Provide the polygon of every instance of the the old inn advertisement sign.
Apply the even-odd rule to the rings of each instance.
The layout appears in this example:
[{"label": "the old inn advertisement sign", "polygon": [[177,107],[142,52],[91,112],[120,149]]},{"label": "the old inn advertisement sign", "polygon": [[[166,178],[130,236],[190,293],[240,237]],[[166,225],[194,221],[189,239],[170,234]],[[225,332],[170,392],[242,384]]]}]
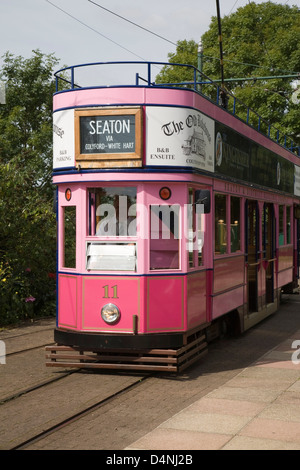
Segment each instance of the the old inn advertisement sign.
[{"label": "the old inn advertisement sign", "polygon": [[193,109],[170,107],[147,107],[146,114],[147,129],[146,134],[147,138],[146,149],[146,161],[147,165],[192,167],[212,172],[214,171],[214,121],[203,114]]},{"label": "the old inn advertisement sign", "polygon": [[73,168],[75,165],[75,156],[74,123],[74,109],[64,110],[58,111],[53,114],[53,169]]}]

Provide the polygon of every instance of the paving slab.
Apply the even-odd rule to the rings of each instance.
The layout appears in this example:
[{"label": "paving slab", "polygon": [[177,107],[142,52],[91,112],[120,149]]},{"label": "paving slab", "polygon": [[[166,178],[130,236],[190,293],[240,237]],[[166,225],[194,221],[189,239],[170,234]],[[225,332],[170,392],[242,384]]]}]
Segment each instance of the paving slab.
[{"label": "paving slab", "polygon": [[272,439],[262,439],[243,436],[236,436],[232,439],[221,448],[224,450],[299,450],[299,445],[291,442],[280,441]]},{"label": "paving slab", "polygon": [[156,450],[217,450],[225,445],[230,439],[230,435],[226,435],[210,433],[196,432],[185,430],[163,428],[159,427],[155,431],[151,432],[137,441],[126,450],[143,450],[147,449]]}]

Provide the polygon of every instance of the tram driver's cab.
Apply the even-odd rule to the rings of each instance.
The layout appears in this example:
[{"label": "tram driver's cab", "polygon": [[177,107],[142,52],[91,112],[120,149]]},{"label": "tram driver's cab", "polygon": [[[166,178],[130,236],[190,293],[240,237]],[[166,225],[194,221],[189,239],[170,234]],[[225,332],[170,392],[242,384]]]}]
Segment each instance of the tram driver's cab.
[{"label": "tram driver's cab", "polygon": [[204,214],[210,213],[210,190],[188,188],[188,202],[186,194],[187,189],[185,184],[163,186],[152,182],[146,185],[141,183],[135,186],[115,185],[87,188],[87,226],[86,249],[86,271],[124,271],[141,273],[146,271],[171,270],[179,270],[186,269],[184,256],[185,246],[189,254],[189,267],[203,265],[204,221]]}]

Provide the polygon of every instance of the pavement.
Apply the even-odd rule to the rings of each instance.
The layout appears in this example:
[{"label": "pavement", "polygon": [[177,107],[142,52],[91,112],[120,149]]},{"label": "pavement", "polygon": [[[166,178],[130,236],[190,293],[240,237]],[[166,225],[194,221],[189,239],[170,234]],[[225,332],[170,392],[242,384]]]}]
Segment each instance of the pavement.
[{"label": "pavement", "polygon": [[161,424],[155,429],[130,445],[126,450],[233,450],[300,450],[300,328],[296,333],[263,356],[226,383],[209,393]]}]

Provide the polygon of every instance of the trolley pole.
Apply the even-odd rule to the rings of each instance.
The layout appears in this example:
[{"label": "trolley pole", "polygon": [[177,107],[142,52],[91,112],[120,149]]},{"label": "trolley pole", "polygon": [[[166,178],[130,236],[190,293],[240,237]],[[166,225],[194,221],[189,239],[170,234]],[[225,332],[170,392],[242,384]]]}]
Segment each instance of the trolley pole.
[{"label": "trolley pole", "polygon": [[217,13],[218,25],[218,37],[220,52],[220,59],[221,79],[221,93],[220,91],[221,105],[226,109],[227,107],[227,96],[224,84],[224,77],[223,56],[222,41],[221,20],[220,11],[219,0],[216,0]]},{"label": "trolley pole", "polygon": [[223,60],[222,39],[221,22],[220,11],[219,0],[216,0],[217,13],[218,25],[218,37],[220,52],[220,60],[221,78],[222,85],[223,87],[224,79]]}]

